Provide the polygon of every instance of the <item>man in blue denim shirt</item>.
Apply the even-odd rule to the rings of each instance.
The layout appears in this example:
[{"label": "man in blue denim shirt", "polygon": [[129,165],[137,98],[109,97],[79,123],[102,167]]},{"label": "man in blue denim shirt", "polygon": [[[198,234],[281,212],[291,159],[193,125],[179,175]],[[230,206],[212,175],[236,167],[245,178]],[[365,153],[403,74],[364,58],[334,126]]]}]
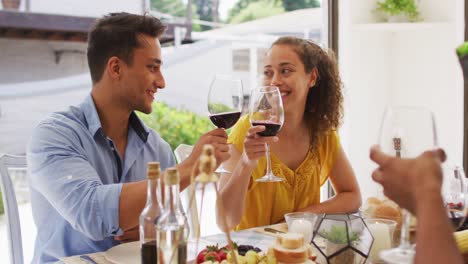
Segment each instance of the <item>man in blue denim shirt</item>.
[{"label": "man in blue denim shirt", "polygon": [[[41,122],[35,130],[28,147],[28,157],[33,215],[38,230],[33,263],[53,262],[61,257],[103,251],[123,241],[138,239],[138,218],[146,200],[146,163],[150,161],[160,161],[162,169],[176,165],[170,147],[157,133],[141,123],[134,111],[151,113],[153,100],[157,91],[166,86],[161,70],[162,61],[160,43],[158,39],[166,27],[155,17],[118,13],[101,18],[91,30],[88,39],[88,60],[93,86],[90,94],[82,104],[67,111],[55,113]],[[215,129],[203,135],[196,144],[191,156],[178,166],[181,177],[181,189],[189,184],[191,170],[205,143],[214,145],[218,164],[229,158],[226,132],[222,129]]]}]

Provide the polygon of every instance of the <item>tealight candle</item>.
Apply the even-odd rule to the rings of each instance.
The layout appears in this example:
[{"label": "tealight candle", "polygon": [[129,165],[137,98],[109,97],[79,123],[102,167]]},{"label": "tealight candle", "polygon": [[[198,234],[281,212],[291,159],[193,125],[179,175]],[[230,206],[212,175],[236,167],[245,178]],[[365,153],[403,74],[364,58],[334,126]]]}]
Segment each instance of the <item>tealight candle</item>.
[{"label": "tealight candle", "polygon": [[307,245],[311,242],[313,234],[313,229],[312,224],[309,220],[303,219],[294,219],[288,229],[288,231],[294,233],[299,233],[304,235],[304,241]]},{"label": "tealight candle", "polygon": [[391,244],[390,231],[389,227],[387,224],[383,223],[376,222],[376,223],[369,224],[368,227],[374,238],[374,240],[370,253],[369,257],[372,262],[377,263],[379,262],[379,251],[391,248]]}]

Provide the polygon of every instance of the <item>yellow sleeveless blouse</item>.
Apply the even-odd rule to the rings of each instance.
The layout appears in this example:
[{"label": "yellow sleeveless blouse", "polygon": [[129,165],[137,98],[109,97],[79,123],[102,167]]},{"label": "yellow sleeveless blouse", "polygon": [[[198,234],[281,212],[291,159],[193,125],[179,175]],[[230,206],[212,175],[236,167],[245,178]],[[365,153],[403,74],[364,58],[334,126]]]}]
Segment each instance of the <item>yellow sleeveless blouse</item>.
[{"label": "yellow sleeveless blouse", "polygon": [[[263,176],[266,170],[266,158],[260,158],[258,164],[252,174],[252,179],[246,195],[245,208],[240,224],[234,230],[239,230],[278,223],[284,218],[284,214],[296,211],[311,205],[320,203],[320,186],[323,185],[328,178],[338,152],[340,145],[338,134],[334,130],[319,140],[318,154],[313,153],[309,151],[305,159],[296,170],[292,170],[284,164],[271,151],[272,170],[275,175],[287,179],[283,182],[269,183],[257,183],[254,180]],[[233,128],[229,136],[228,143],[233,144],[241,154],[243,151],[243,144],[247,130],[251,127],[248,116],[243,116]]]}]

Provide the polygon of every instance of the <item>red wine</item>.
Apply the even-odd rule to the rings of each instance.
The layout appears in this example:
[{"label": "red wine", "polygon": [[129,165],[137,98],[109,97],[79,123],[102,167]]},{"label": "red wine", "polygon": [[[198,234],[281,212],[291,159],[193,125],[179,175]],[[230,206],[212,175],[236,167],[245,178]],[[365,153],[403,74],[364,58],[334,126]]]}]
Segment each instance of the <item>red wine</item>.
[{"label": "red wine", "polygon": [[223,128],[226,129],[230,128],[237,122],[240,117],[241,114],[239,110],[239,112],[232,112],[216,114],[213,114],[209,116],[213,124],[219,128]]},{"label": "red wine", "polygon": [[277,134],[281,127],[281,124],[267,121],[254,121],[256,122],[252,122],[252,126],[258,126],[260,125],[265,126],[265,130],[261,132],[257,133],[261,136],[274,136]]},{"label": "red wine", "polygon": [[141,263],[144,264],[156,264],[158,263],[157,258],[157,246],[156,241],[151,241],[144,243],[141,248]]}]

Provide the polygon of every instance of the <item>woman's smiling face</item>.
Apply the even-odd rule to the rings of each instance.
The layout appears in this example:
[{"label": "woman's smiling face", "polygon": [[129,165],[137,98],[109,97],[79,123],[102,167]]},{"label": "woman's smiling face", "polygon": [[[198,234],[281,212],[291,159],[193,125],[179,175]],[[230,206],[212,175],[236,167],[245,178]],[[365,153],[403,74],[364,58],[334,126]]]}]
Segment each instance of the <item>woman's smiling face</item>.
[{"label": "woman's smiling face", "polygon": [[284,107],[286,114],[290,111],[299,111],[303,114],[308,92],[315,83],[316,79],[315,71],[306,74],[304,65],[293,47],[289,45],[275,45],[267,52],[264,63],[263,76],[264,85],[273,85],[278,87],[281,93]]}]

